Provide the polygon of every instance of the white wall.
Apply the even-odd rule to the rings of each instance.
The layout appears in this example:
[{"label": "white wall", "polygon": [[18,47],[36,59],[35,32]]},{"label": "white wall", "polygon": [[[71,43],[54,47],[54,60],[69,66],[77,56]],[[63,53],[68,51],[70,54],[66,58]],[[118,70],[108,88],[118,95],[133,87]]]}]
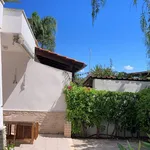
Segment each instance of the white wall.
[{"label": "white wall", "polygon": [[23,46],[25,46],[28,51],[32,56],[33,58],[34,56],[36,44],[35,42],[35,38],[28,21],[25,14],[23,10],[11,9],[4,8],[3,19],[3,27],[2,31],[3,33],[7,33],[11,34],[16,35],[16,34],[20,36],[18,37],[21,37]]},{"label": "white wall", "polygon": [[17,82],[19,82],[23,75],[26,70],[27,64],[30,58],[29,57],[26,53],[26,52],[21,49],[20,48],[20,52],[7,51],[3,50],[2,53],[2,65],[3,85],[3,103],[5,104],[6,101],[9,97],[15,88],[17,84],[18,83],[13,83],[15,80],[15,78]]},{"label": "white wall", "polygon": [[127,92],[138,92],[138,91],[143,89],[147,87],[150,87],[150,80],[149,82],[145,81],[132,81],[120,80],[116,80],[100,79],[94,79],[93,82],[93,88],[97,89],[98,90],[114,91]]},{"label": "white wall", "polygon": [[1,50],[2,52],[1,45],[1,31],[0,34],[0,130],[3,129],[3,102],[2,89],[2,65],[1,60],[2,62],[1,57],[2,59],[1,54]]},{"label": "white wall", "polygon": [[58,112],[65,111],[66,107],[65,101],[65,97],[63,93],[63,89],[65,85],[65,84],[69,83],[71,79],[72,73],[61,70],[41,64],[32,60],[30,60],[27,65],[27,66],[26,70],[23,76],[7,100],[4,106],[4,110],[13,110],[18,111],[16,110],[27,111],[43,111]]},{"label": "white wall", "polygon": [[21,33],[21,19],[22,19],[21,17],[22,13],[21,11],[17,11],[14,9],[10,9],[4,8],[3,15],[3,29],[2,31],[6,33]]},{"label": "white wall", "polygon": [[3,106],[2,91],[2,77],[1,77],[2,75],[1,66],[2,68],[1,63],[1,47],[2,49],[1,40],[1,30],[2,26],[3,12],[3,2],[0,0],[0,130],[3,129],[3,107],[1,106]]},{"label": "white wall", "polygon": [[35,49],[36,45],[34,35],[31,29],[28,21],[25,15],[24,11],[23,10],[22,17],[22,24],[21,31],[23,38],[24,38],[26,47],[28,47],[29,50],[31,54],[33,54],[34,57]]},{"label": "white wall", "polygon": [[3,14],[3,2],[0,0],[0,30],[2,28],[2,24]]}]

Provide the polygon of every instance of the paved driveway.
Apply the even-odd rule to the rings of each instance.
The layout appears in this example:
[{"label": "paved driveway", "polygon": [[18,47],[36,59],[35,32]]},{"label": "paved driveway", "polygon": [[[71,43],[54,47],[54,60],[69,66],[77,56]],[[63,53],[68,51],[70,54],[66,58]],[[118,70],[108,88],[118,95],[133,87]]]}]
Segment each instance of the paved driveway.
[{"label": "paved driveway", "polygon": [[[108,140],[98,139],[100,140],[94,139],[83,140],[79,139],[81,140],[75,139],[73,139],[74,150],[118,150],[117,142],[118,143],[125,145],[128,143],[126,141],[112,140]],[[132,144],[137,150],[138,145],[137,147],[138,144],[134,142],[131,142],[131,146]]]},{"label": "paved driveway", "polygon": [[[121,140],[106,140],[98,139],[100,140],[94,139],[90,139],[86,140],[78,139],[64,138],[63,136],[59,135],[39,135],[39,136],[35,142],[34,140],[34,144],[22,144],[18,147],[15,147],[15,150],[118,150],[117,143],[119,143],[125,145],[127,144],[126,141]],[[134,142],[130,142],[135,148],[136,150],[138,146],[138,143]]]},{"label": "paved driveway", "polygon": [[73,150],[72,141],[72,139],[66,138],[62,137],[64,136],[58,135],[39,135],[39,136],[35,142],[34,140],[34,144],[22,144],[18,147],[15,147],[15,150]]}]

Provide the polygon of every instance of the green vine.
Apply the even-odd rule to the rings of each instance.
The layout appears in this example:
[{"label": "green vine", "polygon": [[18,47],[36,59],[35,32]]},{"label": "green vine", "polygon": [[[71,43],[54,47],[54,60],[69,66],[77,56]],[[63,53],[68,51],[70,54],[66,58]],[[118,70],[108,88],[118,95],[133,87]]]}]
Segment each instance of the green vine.
[{"label": "green vine", "polygon": [[72,125],[72,133],[75,134],[80,134],[80,135],[85,137],[87,135],[86,130],[87,132],[87,128],[91,127],[96,126],[97,130],[97,137],[99,137],[100,132],[101,124],[103,121],[107,122],[107,133],[108,135],[109,124],[113,123],[114,125],[115,123],[114,133],[113,131],[112,136],[118,136],[118,132],[120,131],[124,131],[124,137],[126,137],[126,131],[130,132],[132,136],[139,131],[142,131],[146,133],[150,133],[150,128],[149,130],[150,123],[149,118],[150,120],[150,95],[146,94],[150,92],[150,89],[146,89],[138,93],[124,92],[99,91],[94,89],[83,87],[79,87],[73,84],[69,86],[65,87],[65,88],[64,92],[66,96],[67,108],[67,117],[68,121],[71,121]]}]

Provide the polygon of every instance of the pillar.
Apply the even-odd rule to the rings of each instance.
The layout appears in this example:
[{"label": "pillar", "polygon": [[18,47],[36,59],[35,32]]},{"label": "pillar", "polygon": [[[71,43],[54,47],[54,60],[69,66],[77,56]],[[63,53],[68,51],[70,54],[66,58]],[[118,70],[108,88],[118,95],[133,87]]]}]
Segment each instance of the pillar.
[{"label": "pillar", "polygon": [[68,138],[71,138],[71,122],[66,121],[64,125],[64,136]]},{"label": "pillar", "polygon": [[1,42],[2,38],[1,40],[2,28],[3,12],[3,4],[4,4],[3,0],[0,0],[0,150],[3,150],[4,146],[6,146],[6,131],[5,133],[6,129],[4,128],[3,121],[3,102],[2,87],[2,44]]}]

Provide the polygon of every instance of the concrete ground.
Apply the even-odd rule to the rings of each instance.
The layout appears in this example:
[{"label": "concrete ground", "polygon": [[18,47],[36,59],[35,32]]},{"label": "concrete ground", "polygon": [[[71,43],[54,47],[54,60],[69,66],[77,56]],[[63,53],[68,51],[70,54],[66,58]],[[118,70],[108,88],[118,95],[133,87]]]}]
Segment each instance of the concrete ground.
[{"label": "concrete ground", "polygon": [[[123,145],[127,145],[127,141],[119,140],[111,140],[95,139],[91,139],[85,140],[73,139],[74,150],[119,150],[117,144],[118,143],[122,144]],[[131,144],[135,149],[136,150],[138,146],[138,143],[134,142],[130,142]]]},{"label": "concrete ground", "polygon": [[[78,139],[64,138],[63,136],[59,135],[49,135],[43,134],[45,135],[39,135],[39,137],[34,142],[34,144],[22,144],[18,147],[15,147],[15,150],[119,150],[117,144],[118,143],[122,144],[123,145],[127,145],[127,141],[119,140],[112,140],[94,139],[88,139],[86,140]],[[138,146],[138,143],[134,142],[130,142],[131,144],[135,149],[136,150]]]},{"label": "concrete ground", "polygon": [[18,147],[15,147],[15,150],[73,150],[72,141],[72,139],[66,138],[62,137],[64,136],[58,135],[47,135],[43,134],[45,135],[39,135],[37,139],[37,140],[34,141],[34,144],[22,144]]}]

